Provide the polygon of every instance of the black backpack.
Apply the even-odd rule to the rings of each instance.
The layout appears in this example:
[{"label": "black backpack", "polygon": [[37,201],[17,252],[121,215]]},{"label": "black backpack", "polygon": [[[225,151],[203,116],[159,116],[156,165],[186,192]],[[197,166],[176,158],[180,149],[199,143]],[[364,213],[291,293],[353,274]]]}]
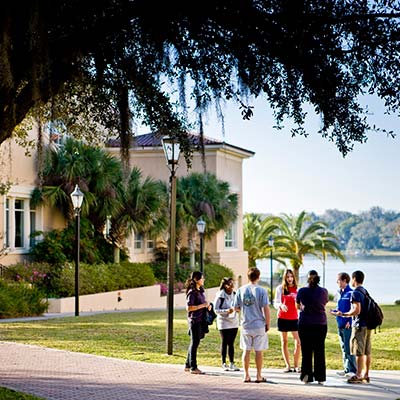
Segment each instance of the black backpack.
[{"label": "black backpack", "polygon": [[207,324],[208,325],[212,325],[217,316],[217,315],[214,310],[214,306],[213,303],[210,303],[211,307],[209,311],[206,307],[205,318],[205,320]]},{"label": "black backpack", "polygon": [[[361,309],[361,313],[365,315],[366,325],[368,329],[374,329],[378,328],[382,325],[384,317],[383,313],[380,307],[370,295],[366,289],[360,287],[356,287],[358,288],[354,289],[359,291],[363,294],[365,299]],[[364,311],[362,310],[364,306]]]}]

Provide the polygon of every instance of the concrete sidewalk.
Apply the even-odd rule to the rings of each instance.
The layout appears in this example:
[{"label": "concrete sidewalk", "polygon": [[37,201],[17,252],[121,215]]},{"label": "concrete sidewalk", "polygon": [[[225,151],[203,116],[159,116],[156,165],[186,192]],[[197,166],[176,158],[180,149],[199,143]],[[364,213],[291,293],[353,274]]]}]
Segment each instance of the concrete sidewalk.
[{"label": "concrete sidewalk", "polygon": [[311,384],[305,385],[299,381],[299,375],[294,373],[285,374],[275,369],[264,369],[264,376],[268,379],[267,383],[242,383],[242,372],[224,372],[218,368],[200,366],[207,374],[201,376],[184,373],[182,365],[163,365],[138,362],[71,352],[9,342],[0,342],[0,386],[6,387],[38,396],[50,400],[107,400],[111,399],[126,400],[174,399],[229,400],[249,399],[253,400],[326,399],[365,399],[369,400],[388,399],[400,399],[400,371],[371,371],[371,384],[350,385],[343,379],[336,376],[335,371],[329,371],[326,385]]}]

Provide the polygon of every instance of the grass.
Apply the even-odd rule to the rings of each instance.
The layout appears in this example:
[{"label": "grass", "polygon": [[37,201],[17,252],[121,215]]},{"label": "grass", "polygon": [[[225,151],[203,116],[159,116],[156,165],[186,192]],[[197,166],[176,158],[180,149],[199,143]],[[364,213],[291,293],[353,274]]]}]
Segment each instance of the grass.
[{"label": "grass", "polygon": [[0,387],[0,399],[3,400],[41,400],[40,398],[27,394],[26,394],[9,389]]},{"label": "grass", "polygon": [[[52,348],[146,362],[184,364],[189,339],[187,332],[186,311],[180,310],[174,313],[174,353],[171,357],[166,354],[165,332],[166,322],[166,313],[162,311],[122,313],[99,314],[92,316],[61,318],[39,321],[0,323],[0,336],[2,340],[43,346]],[[400,329],[398,325],[400,318],[400,305],[387,305],[382,307],[385,317],[381,331],[373,335],[373,369],[400,370]],[[221,361],[219,354],[220,336],[214,324],[200,346],[198,356],[199,365],[219,366]],[[341,353],[337,335],[335,318],[329,315],[328,335],[326,341],[326,351],[327,369],[342,369]],[[264,367],[284,368],[280,349],[280,341],[276,326],[276,311],[272,310],[272,327],[269,333],[270,348],[265,352]],[[240,365],[240,349],[237,341],[237,351],[236,362]],[[327,309],[334,308],[334,304],[328,304]]]}]

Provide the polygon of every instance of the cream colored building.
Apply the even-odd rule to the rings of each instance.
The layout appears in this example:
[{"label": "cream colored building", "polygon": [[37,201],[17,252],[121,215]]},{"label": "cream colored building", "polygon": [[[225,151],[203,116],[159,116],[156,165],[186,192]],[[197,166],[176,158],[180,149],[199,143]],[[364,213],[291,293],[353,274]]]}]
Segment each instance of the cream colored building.
[{"label": "cream colored building", "polygon": [[[56,210],[43,207],[39,209],[31,209],[29,200],[30,194],[37,182],[37,158],[35,152],[27,158],[25,150],[10,140],[3,143],[0,147],[1,182],[3,190],[0,197],[0,233],[4,248],[1,256],[0,263],[4,265],[9,265],[23,259],[28,254],[32,241],[29,234],[36,230],[45,231],[65,226],[65,222],[60,213]],[[218,179],[228,182],[232,191],[238,194],[239,206],[237,221],[225,232],[221,231],[212,240],[205,242],[205,251],[212,262],[223,264],[233,269],[236,276],[245,276],[248,268],[247,252],[243,251],[242,169],[244,160],[255,155],[251,151],[223,142],[205,138],[205,156],[207,172],[214,173]],[[169,180],[170,172],[166,165],[164,154],[160,140],[153,134],[135,136],[130,152],[130,158],[131,166],[138,166],[142,171],[143,176],[150,176],[156,179]],[[153,254],[154,243],[146,238],[133,235],[126,243],[132,261],[143,261],[151,259]],[[195,151],[193,157],[191,170],[188,170],[184,157],[180,158],[177,176],[183,176],[193,172],[200,172],[204,171],[201,154]],[[119,158],[119,147],[118,142],[111,142],[107,149],[112,154]],[[191,140],[196,144],[199,138],[195,135],[191,135]],[[11,182],[11,187],[7,188],[7,182]]]}]

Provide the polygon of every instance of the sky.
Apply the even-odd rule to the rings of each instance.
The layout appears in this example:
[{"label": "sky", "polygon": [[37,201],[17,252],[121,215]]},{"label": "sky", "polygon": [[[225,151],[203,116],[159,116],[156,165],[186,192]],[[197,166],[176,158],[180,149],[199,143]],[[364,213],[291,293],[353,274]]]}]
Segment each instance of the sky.
[{"label": "sky", "polygon": [[395,139],[388,137],[383,133],[369,132],[367,143],[354,145],[354,150],[344,158],[334,144],[318,136],[319,118],[315,116],[310,117],[305,127],[309,134],[307,138],[299,136],[292,138],[289,123],[285,129],[278,131],[273,128],[274,122],[272,114],[264,101],[255,101],[254,117],[249,121],[242,121],[238,107],[230,103],[224,108],[225,120],[225,136],[214,113],[210,112],[205,125],[205,135],[256,152],[253,157],[243,161],[243,212],[297,214],[303,210],[321,215],[326,209],[335,209],[357,213],[367,210],[376,205],[386,210],[400,211],[400,117],[383,115],[383,108],[375,98],[369,98],[363,101],[368,104],[371,112],[370,121],[383,128],[396,130],[399,134]]}]

